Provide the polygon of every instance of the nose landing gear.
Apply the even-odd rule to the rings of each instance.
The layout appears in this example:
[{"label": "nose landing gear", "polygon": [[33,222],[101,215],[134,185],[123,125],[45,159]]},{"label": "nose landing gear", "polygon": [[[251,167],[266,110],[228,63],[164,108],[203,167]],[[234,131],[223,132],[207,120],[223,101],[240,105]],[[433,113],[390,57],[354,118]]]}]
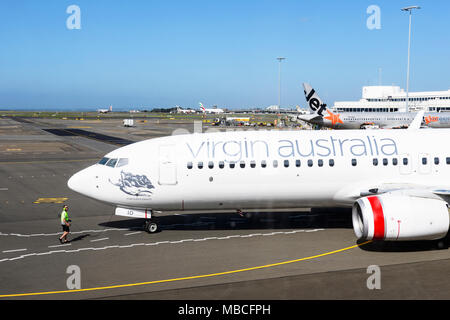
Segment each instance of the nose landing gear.
[{"label": "nose landing gear", "polygon": [[148,233],[155,233],[159,231],[160,230],[159,226],[155,220],[155,218],[151,219],[146,220],[144,228]]},{"label": "nose landing gear", "polygon": [[155,216],[154,215],[152,210],[146,210],[146,214],[145,218],[146,218],[144,229],[146,229],[144,230],[151,234],[160,231],[160,229]]}]

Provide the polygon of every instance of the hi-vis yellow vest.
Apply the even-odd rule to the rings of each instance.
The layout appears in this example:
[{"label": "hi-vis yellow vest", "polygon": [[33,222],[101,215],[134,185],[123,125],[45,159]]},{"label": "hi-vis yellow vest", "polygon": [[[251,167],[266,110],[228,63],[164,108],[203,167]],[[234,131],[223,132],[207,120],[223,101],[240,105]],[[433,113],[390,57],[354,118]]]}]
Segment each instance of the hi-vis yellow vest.
[{"label": "hi-vis yellow vest", "polygon": [[70,220],[69,219],[68,214],[66,210],[63,210],[61,214],[61,225],[65,225],[66,221]]}]

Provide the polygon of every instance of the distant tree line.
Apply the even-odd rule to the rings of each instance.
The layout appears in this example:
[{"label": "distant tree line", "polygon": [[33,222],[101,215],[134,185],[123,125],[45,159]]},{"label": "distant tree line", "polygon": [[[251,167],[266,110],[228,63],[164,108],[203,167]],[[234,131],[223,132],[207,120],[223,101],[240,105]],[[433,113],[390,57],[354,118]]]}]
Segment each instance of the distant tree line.
[{"label": "distant tree line", "polygon": [[140,112],[146,112],[161,113],[165,113],[176,112],[177,109],[175,108],[155,108],[149,111],[150,110],[143,110]]}]

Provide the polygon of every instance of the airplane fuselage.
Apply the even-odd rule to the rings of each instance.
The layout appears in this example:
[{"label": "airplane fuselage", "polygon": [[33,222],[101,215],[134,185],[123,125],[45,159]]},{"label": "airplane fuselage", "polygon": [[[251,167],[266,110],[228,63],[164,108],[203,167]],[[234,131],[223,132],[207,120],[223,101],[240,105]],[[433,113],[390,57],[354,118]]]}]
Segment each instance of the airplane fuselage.
[{"label": "airplane fuselage", "polygon": [[223,113],[225,112],[221,109],[207,109],[203,110],[203,112],[211,114],[218,114]]},{"label": "airplane fuselage", "polygon": [[[365,126],[370,126],[372,125],[381,128],[407,128],[417,114],[410,112],[363,112],[348,112],[344,113],[336,113],[330,116],[325,113],[323,117],[317,117],[308,122],[320,126],[338,129],[359,129]],[[425,113],[424,120],[425,125],[431,128],[450,128],[450,113],[440,112],[436,112],[432,113]]]},{"label": "airplane fuselage", "polygon": [[[450,129],[434,130],[386,130],[364,131],[356,130],[334,131],[258,131],[214,133],[171,136],[147,140],[117,149],[104,157],[106,164],[96,164],[74,175],[69,181],[69,187],[85,195],[119,207],[164,210],[243,209],[336,206],[351,206],[361,193],[382,184],[400,184],[434,186],[448,183],[450,176],[450,146],[447,142],[450,138]],[[114,159],[113,164],[106,161]]]}]

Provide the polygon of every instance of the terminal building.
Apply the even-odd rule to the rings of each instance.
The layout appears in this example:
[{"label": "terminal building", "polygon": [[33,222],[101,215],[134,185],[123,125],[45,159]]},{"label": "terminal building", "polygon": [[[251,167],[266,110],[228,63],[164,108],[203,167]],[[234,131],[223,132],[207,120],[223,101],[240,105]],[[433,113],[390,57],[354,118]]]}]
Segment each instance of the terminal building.
[{"label": "terminal building", "polygon": [[[332,109],[336,112],[406,112],[406,91],[398,86],[364,86],[362,89],[362,98],[358,101],[336,101]],[[423,110],[431,112],[450,112],[450,90],[445,91],[408,92],[408,99],[409,111],[418,111]]]}]

